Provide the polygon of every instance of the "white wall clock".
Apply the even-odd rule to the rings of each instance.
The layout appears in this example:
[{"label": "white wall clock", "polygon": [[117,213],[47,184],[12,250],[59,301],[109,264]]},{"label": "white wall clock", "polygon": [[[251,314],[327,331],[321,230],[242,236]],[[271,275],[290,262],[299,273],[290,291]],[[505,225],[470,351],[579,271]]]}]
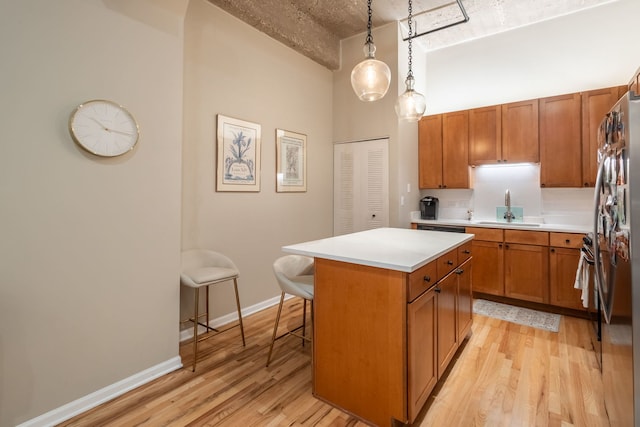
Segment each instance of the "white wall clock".
[{"label": "white wall clock", "polygon": [[69,131],[74,141],[81,147],[92,154],[105,157],[119,156],[133,149],[139,138],[139,127],[133,115],[124,107],[114,102],[106,100],[90,100],[78,106],[72,113],[69,120]]}]

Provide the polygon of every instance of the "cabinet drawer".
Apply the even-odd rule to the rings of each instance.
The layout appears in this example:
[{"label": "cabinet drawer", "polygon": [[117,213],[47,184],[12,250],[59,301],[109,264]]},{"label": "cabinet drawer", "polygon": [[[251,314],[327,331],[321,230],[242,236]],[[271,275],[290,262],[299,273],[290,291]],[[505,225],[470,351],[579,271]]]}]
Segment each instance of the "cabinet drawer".
[{"label": "cabinet drawer", "polygon": [[522,230],[516,230],[507,229],[505,232],[505,242],[527,244],[543,246],[549,246],[549,232],[530,231]]},{"label": "cabinet drawer", "polygon": [[450,272],[458,265],[457,256],[457,248],[455,248],[445,254],[441,256],[437,259],[437,280],[440,280]]},{"label": "cabinet drawer", "polygon": [[476,240],[502,242],[504,237],[503,229],[488,228],[478,227],[466,227],[465,233],[474,234]]},{"label": "cabinet drawer", "polygon": [[423,266],[409,275],[408,303],[412,301],[435,284],[437,281],[437,260],[429,263]]},{"label": "cabinet drawer", "polygon": [[563,233],[552,232],[550,235],[550,246],[568,248],[581,248],[583,244],[583,239],[582,241],[583,234],[571,233]]},{"label": "cabinet drawer", "polygon": [[458,264],[461,264],[472,256],[472,241],[469,241],[462,245],[457,248],[457,258]]}]

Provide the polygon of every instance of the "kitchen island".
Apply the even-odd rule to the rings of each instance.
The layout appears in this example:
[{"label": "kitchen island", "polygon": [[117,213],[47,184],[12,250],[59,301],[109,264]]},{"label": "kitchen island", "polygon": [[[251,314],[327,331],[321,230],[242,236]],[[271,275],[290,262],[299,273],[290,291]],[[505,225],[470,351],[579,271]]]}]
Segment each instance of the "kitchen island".
[{"label": "kitchen island", "polygon": [[374,425],[383,426],[413,422],[463,340],[470,332],[472,315],[471,280],[471,242],[474,234],[437,232],[405,229],[382,228],[282,247],[284,252],[315,257],[314,325],[313,338],[313,392],[315,396]]}]

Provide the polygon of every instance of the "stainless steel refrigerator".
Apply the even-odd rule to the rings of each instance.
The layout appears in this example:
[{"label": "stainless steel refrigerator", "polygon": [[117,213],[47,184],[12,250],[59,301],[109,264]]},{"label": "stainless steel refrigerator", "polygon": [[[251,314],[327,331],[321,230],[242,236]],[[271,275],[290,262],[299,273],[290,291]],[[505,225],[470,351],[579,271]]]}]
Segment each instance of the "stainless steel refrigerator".
[{"label": "stainless steel refrigerator", "polygon": [[611,426],[640,426],[640,231],[635,239],[631,226],[640,227],[640,97],[629,91],[618,102],[605,117],[599,128],[598,171],[594,201],[595,208],[593,237],[593,252],[595,256],[595,281],[602,313],[601,348],[601,362],[604,399]]}]

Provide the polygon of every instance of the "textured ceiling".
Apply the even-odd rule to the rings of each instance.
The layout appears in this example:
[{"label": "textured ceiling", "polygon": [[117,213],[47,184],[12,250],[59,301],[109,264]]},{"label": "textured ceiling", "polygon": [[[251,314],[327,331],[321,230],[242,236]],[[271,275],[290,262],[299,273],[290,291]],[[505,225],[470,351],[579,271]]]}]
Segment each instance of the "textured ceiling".
[{"label": "textured ceiling", "polygon": [[[340,68],[340,40],[365,32],[367,24],[367,0],[208,0],[213,4],[331,70]],[[420,38],[421,45],[428,50],[436,49],[478,38],[571,13],[587,8],[618,0],[461,0],[469,18],[468,22],[431,33]],[[456,21],[463,16],[454,0],[413,0],[413,10],[416,20],[415,33],[427,32]],[[407,20],[407,0],[373,0],[373,27],[396,21]]]}]

